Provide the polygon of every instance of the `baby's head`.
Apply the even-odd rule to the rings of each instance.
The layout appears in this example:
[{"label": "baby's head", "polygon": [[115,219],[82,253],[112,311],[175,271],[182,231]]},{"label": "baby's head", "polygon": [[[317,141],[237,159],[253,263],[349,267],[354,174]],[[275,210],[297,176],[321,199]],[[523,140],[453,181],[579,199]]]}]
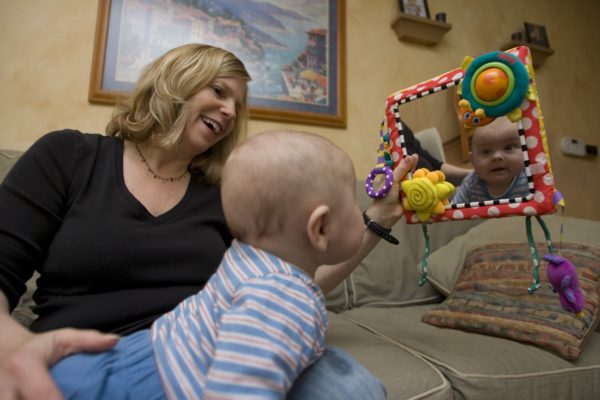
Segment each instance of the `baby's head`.
[{"label": "baby's head", "polygon": [[504,193],[510,185],[514,177],[520,174],[524,167],[521,145],[517,125],[504,116],[496,119],[487,125],[475,128],[472,135],[470,160],[477,175],[486,182],[491,193],[495,195]]},{"label": "baby's head", "polygon": [[[247,243],[263,248],[273,246],[295,248],[293,258],[303,251],[308,258],[311,251],[320,252],[318,263],[337,263],[349,258],[358,250],[364,229],[361,214],[355,202],[355,171],[351,160],[344,151],[325,138],[310,133],[280,130],[261,133],[251,137],[234,150],[224,166],[221,188],[223,207],[226,219],[233,236]],[[266,248],[279,256],[297,265],[306,260],[291,260],[280,249]]]}]

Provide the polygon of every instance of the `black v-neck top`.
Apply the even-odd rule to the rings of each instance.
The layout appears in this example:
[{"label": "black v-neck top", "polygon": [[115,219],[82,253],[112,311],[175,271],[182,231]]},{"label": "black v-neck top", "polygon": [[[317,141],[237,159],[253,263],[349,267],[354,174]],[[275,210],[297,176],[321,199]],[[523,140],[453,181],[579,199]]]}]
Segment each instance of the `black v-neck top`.
[{"label": "black v-neck top", "polygon": [[34,310],[39,316],[31,328],[34,332],[64,327],[91,328],[125,334],[149,326],[155,318],[174,307],[179,301],[202,288],[216,269],[221,258],[231,241],[222,210],[218,186],[204,184],[201,175],[193,174],[185,195],[177,205],[156,218],[128,191],[123,179],[123,143],[121,139],[95,134],[84,134],[70,129],[47,134],[35,143],[14,166],[0,187],[0,289],[8,298],[12,310],[25,288],[24,284],[36,269],[41,275],[34,298],[37,305]]}]

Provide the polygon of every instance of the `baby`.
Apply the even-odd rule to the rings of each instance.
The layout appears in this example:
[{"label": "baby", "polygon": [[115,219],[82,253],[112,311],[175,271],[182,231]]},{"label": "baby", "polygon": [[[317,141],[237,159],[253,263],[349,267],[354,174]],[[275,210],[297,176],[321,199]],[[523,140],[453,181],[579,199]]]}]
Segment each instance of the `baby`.
[{"label": "baby", "polygon": [[527,196],[529,189],[528,181],[525,171],[519,134],[516,124],[512,122],[506,117],[499,117],[489,124],[482,127],[475,128],[472,137],[470,159],[474,169],[464,179],[452,198],[452,202],[456,204]]},{"label": "baby", "polygon": [[273,131],[252,136],[233,152],[224,167],[221,190],[224,213],[234,239],[216,272],[201,291],[186,299],[170,312],[157,319],[151,328],[122,338],[113,350],[98,354],[79,354],[65,358],[52,368],[52,375],[66,398],[234,398],[243,394],[259,398],[284,398],[298,375],[320,357],[324,350],[327,317],[324,295],[312,279],[318,266],[338,263],[348,259],[359,250],[365,229],[363,219],[355,201],[355,173],[351,159],[341,149],[322,137],[308,133],[285,131]]}]

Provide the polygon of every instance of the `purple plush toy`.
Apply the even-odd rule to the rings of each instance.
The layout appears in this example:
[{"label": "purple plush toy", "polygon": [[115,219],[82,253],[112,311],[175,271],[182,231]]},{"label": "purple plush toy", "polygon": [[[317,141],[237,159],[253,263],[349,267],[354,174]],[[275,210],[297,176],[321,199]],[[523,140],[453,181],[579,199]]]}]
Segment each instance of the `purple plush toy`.
[{"label": "purple plush toy", "polygon": [[553,290],[559,294],[559,298],[562,308],[567,311],[576,314],[577,317],[583,319],[584,297],[579,285],[579,281],[577,275],[574,265],[566,259],[555,254],[548,254],[543,257],[549,263],[547,269],[547,275]]}]

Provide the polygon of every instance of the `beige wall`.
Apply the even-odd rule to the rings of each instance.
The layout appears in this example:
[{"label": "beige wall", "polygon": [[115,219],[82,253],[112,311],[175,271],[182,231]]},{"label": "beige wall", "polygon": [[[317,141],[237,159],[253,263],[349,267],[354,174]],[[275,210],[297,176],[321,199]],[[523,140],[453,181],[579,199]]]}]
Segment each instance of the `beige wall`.
[{"label": "beige wall", "polygon": [[[600,220],[600,206],[596,206],[600,193],[600,165],[598,159],[581,159],[562,155],[558,146],[563,135],[580,137],[590,144],[600,145],[600,119],[593,100],[599,93],[600,53],[598,49],[600,38],[600,2],[595,0],[455,0],[451,1],[429,0],[430,14],[445,11],[453,27],[437,46],[431,47],[399,41],[389,25],[398,12],[398,0],[346,0],[348,121],[346,130],[251,120],[250,133],[283,126],[317,132],[333,140],[347,150],[355,161],[358,176],[364,177],[375,163],[379,121],[383,115],[384,100],[391,93],[459,66],[465,54],[473,56],[499,49],[514,31],[521,29],[524,21],[545,25],[554,54],[535,72],[544,114],[556,183],[567,200],[567,215]],[[0,120],[2,124],[0,148],[26,149],[34,140],[49,130],[69,127],[89,132],[103,132],[112,107],[88,104],[87,98],[97,6],[97,2],[90,0],[0,0]],[[412,104],[402,107],[403,115],[416,130],[436,124],[446,142],[458,133],[458,125],[449,112],[451,98],[445,94],[428,101],[427,107]],[[431,113],[427,109],[431,104],[439,108]]]}]

